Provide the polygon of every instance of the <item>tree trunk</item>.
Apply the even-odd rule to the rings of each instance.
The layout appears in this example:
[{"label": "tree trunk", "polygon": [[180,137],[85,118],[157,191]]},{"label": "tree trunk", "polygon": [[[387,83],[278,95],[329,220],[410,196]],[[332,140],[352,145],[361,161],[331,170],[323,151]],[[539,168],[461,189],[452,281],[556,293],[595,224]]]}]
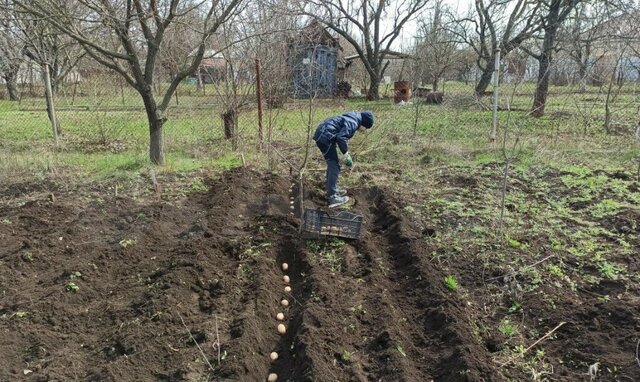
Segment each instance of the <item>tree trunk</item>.
[{"label": "tree trunk", "polygon": [[12,101],[19,101],[19,93],[17,87],[17,82],[16,80],[17,76],[17,72],[10,71],[12,72],[5,73],[3,77],[6,83],[6,87],[8,92],[9,100]]},{"label": "tree trunk", "polygon": [[[543,51],[542,54],[538,60],[539,66],[538,80],[535,93],[531,114],[535,117],[541,117],[544,115],[549,86],[549,81],[552,56],[552,51]],[[545,36],[545,46],[547,40]]]},{"label": "tree trunk", "polygon": [[[164,119],[163,119],[156,116],[149,120],[150,132],[150,144],[149,148],[150,158],[151,162],[157,165],[163,165],[165,160],[164,155],[164,146],[163,131]],[[148,115],[148,119],[152,117]]]},{"label": "tree trunk", "polygon": [[548,93],[551,66],[556,34],[559,24],[560,1],[554,1],[551,6],[547,22],[541,54],[538,58],[539,66],[538,79],[532,109],[532,115],[535,117],[541,117],[544,115]]},{"label": "tree trunk", "polygon": [[233,150],[237,150],[237,134],[238,116],[238,112],[236,109],[232,108],[223,113],[221,116],[223,120],[225,138],[232,141],[232,146]]},{"label": "tree trunk", "polygon": [[163,132],[163,125],[166,120],[163,116],[162,111],[158,109],[155,101],[153,97],[151,87],[149,87],[147,91],[138,90],[142,97],[144,103],[149,125],[150,136],[149,153],[150,161],[154,164],[159,165],[163,165],[165,160]]},{"label": "tree trunk", "polygon": [[369,101],[377,100],[380,98],[379,93],[380,78],[376,76],[371,76],[370,74],[370,83],[366,99]]},{"label": "tree trunk", "polygon": [[437,92],[438,91],[439,83],[439,77],[435,76],[434,75],[432,82],[432,90],[433,92]]},{"label": "tree trunk", "polygon": [[581,62],[580,61],[579,68],[579,92],[582,93],[586,92],[587,88],[587,66]]},{"label": "tree trunk", "polygon": [[48,65],[46,63],[43,68],[43,74],[45,81],[45,96],[47,112],[49,118],[51,123],[52,127],[53,134],[56,145],[58,144],[59,135],[61,134],[61,130],[60,125],[55,112],[55,108],[54,99],[52,91],[51,79],[49,73]]},{"label": "tree trunk", "polygon": [[491,82],[493,74],[495,67],[495,58],[492,54],[486,63],[486,67],[483,70],[480,79],[475,88],[475,94],[479,97],[485,95],[486,90]]}]

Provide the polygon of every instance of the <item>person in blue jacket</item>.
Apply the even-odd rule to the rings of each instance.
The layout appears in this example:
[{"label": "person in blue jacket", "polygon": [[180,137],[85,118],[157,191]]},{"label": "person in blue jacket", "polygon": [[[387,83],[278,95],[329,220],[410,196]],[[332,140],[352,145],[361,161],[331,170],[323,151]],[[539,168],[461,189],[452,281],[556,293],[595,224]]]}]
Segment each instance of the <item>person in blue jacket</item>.
[{"label": "person in blue jacket", "polygon": [[317,128],[313,136],[313,138],[327,163],[326,182],[326,194],[328,206],[331,208],[347,203],[349,199],[346,195],[346,190],[338,188],[338,179],[341,167],[337,149],[343,154],[343,162],[348,167],[353,167],[353,160],[349,152],[348,141],[355,135],[356,131],[363,132],[372,127],[374,122],[374,116],[372,112],[368,111],[361,112],[348,112],[338,116],[331,117],[323,121]]}]

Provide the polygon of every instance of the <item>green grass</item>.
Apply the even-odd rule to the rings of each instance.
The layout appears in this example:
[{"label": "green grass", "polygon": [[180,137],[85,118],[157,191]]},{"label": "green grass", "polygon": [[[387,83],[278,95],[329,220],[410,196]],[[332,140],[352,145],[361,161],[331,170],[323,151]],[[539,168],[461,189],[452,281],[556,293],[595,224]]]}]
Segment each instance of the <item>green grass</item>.
[{"label": "green grass", "polygon": [[[43,98],[25,98],[20,102],[0,101],[0,171],[9,174],[33,174],[64,168],[101,178],[136,173],[147,166],[148,125],[141,102],[135,91],[125,88],[123,93],[112,79],[102,84],[79,84],[74,98],[72,88],[62,92],[56,100],[58,116],[63,131],[58,148],[54,146]],[[456,165],[502,163],[501,141],[494,146],[487,143],[492,117],[491,112],[477,107],[456,106],[455,97],[469,97],[473,84],[448,82],[443,86],[450,101],[442,105],[420,105],[417,122],[414,105],[399,106],[387,99],[369,103],[362,99],[344,100],[316,100],[312,109],[311,129],[324,118],[350,110],[372,109],[376,116],[376,127],[366,134],[358,134],[351,142],[357,166],[369,172],[379,166],[397,167],[410,163],[420,166]],[[543,163],[560,167],[585,163],[603,168],[614,167],[631,170],[640,156],[640,144],[627,136],[606,135],[601,127],[581,125],[582,111],[577,100],[594,103],[589,109],[590,115],[602,116],[601,88],[589,88],[585,94],[572,93],[570,87],[551,87],[546,117],[537,119],[528,116],[526,111],[533,91],[530,84],[524,84],[509,103],[523,110],[499,112],[500,128],[499,139],[507,127],[507,147],[511,148],[518,136],[518,148],[508,152],[515,157],[514,167],[524,173],[533,165]],[[212,167],[229,168],[240,164],[239,156],[232,153],[230,142],[224,140],[221,117],[224,103],[211,85],[205,96],[192,85],[182,85],[178,92],[179,103],[172,101],[165,126],[166,170],[179,172]],[[307,136],[308,116],[308,100],[294,100],[282,109],[264,111],[264,132],[272,125],[272,139],[281,143],[276,161],[288,166],[282,157],[291,162],[299,162]],[[240,150],[251,165],[266,166],[264,155],[256,151],[257,111],[254,105],[241,109],[239,117]],[[638,85],[629,83],[617,100],[616,115],[622,118],[634,113],[633,100],[637,99]],[[570,173],[564,179],[569,186],[601,187],[603,180],[594,175]],[[506,103],[511,94],[510,84],[500,91]]]}]

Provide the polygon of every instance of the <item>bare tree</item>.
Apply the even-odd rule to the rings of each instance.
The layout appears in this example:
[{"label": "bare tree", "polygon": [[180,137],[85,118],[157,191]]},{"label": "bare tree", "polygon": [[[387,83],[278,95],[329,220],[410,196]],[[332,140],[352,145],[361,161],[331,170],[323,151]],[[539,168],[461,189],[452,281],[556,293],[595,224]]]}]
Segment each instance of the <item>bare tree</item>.
[{"label": "bare tree", "polygon": [[516,0],[512,1],[496,0],[476,0],[474,8],[467,17],[458,20],[457,27],[452,30],[460,40],[473,48],[477,55],[477,65],[481,72],[480,78],[475,88],[476,95],[480,96],[484,94],[491,81],[492,76],[495,69],[495,58],[496,52],[499,48],[503,57],[529,39],[537,32],[541,30],[543,26],[539,18],[539,11],[543,2],[535,0]]},{"label": "bare tree", "polygon": [[[17,36],[17,26],[12,17],[8,17],[8,12],[4,17],[0,18],[0,76],[5,82],[8,94],[9,100],[13,101],[17,101],[19,97],[17,86],[17,81],[20,68],[23,61],[22,52],[23,46]],[[0,8],[7,12],[11,10],[11,4],[9,0],[2,0]]]},{"label": "bare tree", "polygon": [[296,11],[301,14],[313,17],[340,35],[354,47],[369,76],[369,86],[367,96],[369,100],[379,99],[379,86],[389,63],[385,58],[388,53],[392,52],[392,46],[399,36],[406,23],[411,20],[421,11],[425,8],[430,0],[405,0],[385,1],[363,0],[352,1],[338,0],[311,0],[309,1],[299,1]]},{"label": "bare tree", "polygon": [[564,26],[561,30],[561,48],[567,51],[570,59],[574,62],[577,67],[577,79],[579,83],[579,88],[581,92],[586,91],[587,82],[589,74],[589,71],[602,56],[594,56],[594,45],[605,36],[603,34],[604,30],[599,27],[606,21],[608,12],[606,12],[605,7],[608,0],[599,0],[591,2],[580,2],[574,9],[571,15],[568,17]]},{"label": "bare tree", "polygon": [[[210,38],[243,0],[215,0],[211,2],[192,0],[167,0],[163,1],[151,0],[146,4],[139,0],[78,0],[62,3],[56,0],[14,0],[19,10],[44,20],[57,30],[79,42],[89,56],[98,62],[121,75],[127,83],[139,93],[144,104],[149,125],[150,137],[149,155],[153,164],[164,164],[163,126],[167,118],[166,112],[172,97],[180,82],[196,70],[201,61]],[[159,102],[154,93],[156,66],[163,54],[162,43],[166,33],[177,24],[181,24],[183,20],[194,23],[189,25],[199,34],[198,42],[191,49],[194,53],[184,57],[178,71],[172,77]]]},{"label": "bare tree", "polygon": [[442,77],[457,64],[456,58],[457,48],[457,44],[455,38],[449,30],[443,26],[445,14],[449,13],[442,0],[436,0],[434,7],[428,16],[420,20],[418,30],[418,42],[416,48],[416,57],[422,69],[422,75],[427,78],[431,84],[434,91],[438,91],[439,83]]},{"label": "bare tree", "polygon": [[535,53],[522,46],[528,53],[538,61],[538,76],[531,114],[536,117],[542,117],[544,114],[549,87],[549,82],[552,63],[554,53],[557,48],[557,42],[556,37],[560,27],[575,8],[582,0],[551,0],[539,2],[544,5],[540,12],[540,21],[543,27],[542,45],[539,53]]}]

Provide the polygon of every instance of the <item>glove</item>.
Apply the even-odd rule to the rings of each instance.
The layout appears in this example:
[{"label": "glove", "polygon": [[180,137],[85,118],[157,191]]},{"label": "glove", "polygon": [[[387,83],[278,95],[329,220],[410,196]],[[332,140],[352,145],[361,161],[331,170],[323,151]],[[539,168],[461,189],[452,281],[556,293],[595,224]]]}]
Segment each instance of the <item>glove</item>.
[{"label": "glove", "polygon": [[353,160],[350,154],[348,152],[344,155],[343,162],[347,167],[351,168],[353,165]]}]

